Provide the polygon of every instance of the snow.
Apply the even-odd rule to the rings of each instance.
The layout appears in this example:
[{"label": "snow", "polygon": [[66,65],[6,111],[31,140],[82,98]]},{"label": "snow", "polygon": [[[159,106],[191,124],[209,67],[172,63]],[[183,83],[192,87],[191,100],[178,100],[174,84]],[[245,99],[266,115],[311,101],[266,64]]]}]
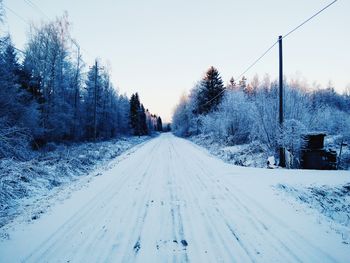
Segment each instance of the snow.
[{"label": "snow", "polygon": [[[61,198],[60,193],[54,198],[58,201],[45,213],[30,222],[14,221],[5,228],[9,238],[0,241],[1,262],[206,262],[348,262],[350,254],[350,246],[345,239],[349,226],[322,214],[317,207],[310,189],[322,188],[341,189],[350,182],[350,171],[307,171],[251,168],[235,166],[210,155],[208,151],[188,141],[169,134],[163,134],[132,151],[121,155],[112,162],[108,170],[101,171],[99,176],[93,176],[80,189],[71,192],[70,198]],[[283,190],[282,184],[288,189],[296,189],[309,197],[308,205],[294,197],[289,190]],[[339,202],[347,202],[343,195]],[[335,193],[331,198],[338,198]]]},{"label": "snow", "polygon": [[[32,213],[28,216],[38,218],[44,211],[48,205],[43,201],[44,197],[48,202],[51,196],[56,195],[57,191],[61,191],[68,185],[72,188],[71,181],[78,180],[83,175],[88,175],[96,169],[108,164],[109,161],[137,144],[141,143],[151,137],[128,137],[94,143],[80,143],[69,145],[62,145],[50,144],[39,153],[33,152],[34,158],[28,161],[19,161],[12,159],[0,159],[0,227],[4,225],[17,216],[30,209]],[[79,181],[75,186],[79,186]],[[88,181],[88,178],[83,179]]]},{"label": "snow", "polygon": [[[212,154],[229,163],[246,167],[271,168],[271,166],[268,167],[267,162],[269,158],[274,157],[274,152],[261,142],[257,141],[253,141],[249,143],[230,146],[224,146],[225,142],[220,141],[212,134],[201,134],[188,137],[189,140],[207,149]],[[336,151],[339,159],[340,147],[342,139],[342,135],[325,136],[325,149]],[[341,170],[350,170],[350,148],[347,144],[342,147],[341,161],[339,167]]]},{"label": "snow", "polygon": [[[350,244],[350,183],[338,186],[331,186],[327,185],[317,186],[312,185],[310,186],[298,185],[291,186],[283,184],[277,184],[276,189],[280,190],[287,196],[293,197],[294,199],[299,201],[304,206],[299,206],[307,212],[310,208],[318,210],[320,213],[319,217],[325,216],[329,221],[333,229],[342,235],[343,242],[346,244]],[[332,223],[336,223],[334,227]]]},{"label": "snow", "polygon": [[343,143],[341,158],[339,166],[340,169],[350,170],[350,147],[349,143],[346,143],[346,140],[343,140],[343,136],[339,135],[335,136],[326,136],[325,139],[325,148],[330,149],[336,150],[338,158],[339,158],[340,150],[340,145]]},{"label": "snow", "polygon": [[191,141],[209,150],[211,154],[212,154],[227,162],[237,165],[248,167],[253,167],[266,168],[268,159],[274,153],[269,150],[267,146],[257,141],[254,141],[250,143],[231,146],[222,146],[223,144],[216,140],[212,134],[206,135],[200,134],[189,137]]}]

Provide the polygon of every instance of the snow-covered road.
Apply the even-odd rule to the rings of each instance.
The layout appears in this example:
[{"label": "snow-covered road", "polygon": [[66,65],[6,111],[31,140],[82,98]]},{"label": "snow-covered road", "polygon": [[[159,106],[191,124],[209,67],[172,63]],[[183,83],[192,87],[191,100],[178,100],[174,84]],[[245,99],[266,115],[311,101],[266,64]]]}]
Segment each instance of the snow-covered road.
[{"label": "snow-covered road", "polygon": [[[266,170],[238,167],[223,163],[192,143],[169,134],[164,134],[140,146],[136,151],[119,156],[120,161],[111,169],[96,177],[85,187],[73,193],[69,199],[63,200],[40,218],[28,224],[18,224],[9,230],[10,238],[0,242],[0,262],[7,262],[350,262],[350,246],[341,242],[341,237],[330,229],[328,225],[316,222],[314,213],[297,212],[290,204],[277,195],[271,186],[281,181],[286,182],[296,180],[289,171]],[[328,180],[349,181],[349,172],[340,173],[337,179],[329,179],[333,174],[310,172],[303,177],[298,175],[300,182],[314,180],[316,175],[324,182]]]}]

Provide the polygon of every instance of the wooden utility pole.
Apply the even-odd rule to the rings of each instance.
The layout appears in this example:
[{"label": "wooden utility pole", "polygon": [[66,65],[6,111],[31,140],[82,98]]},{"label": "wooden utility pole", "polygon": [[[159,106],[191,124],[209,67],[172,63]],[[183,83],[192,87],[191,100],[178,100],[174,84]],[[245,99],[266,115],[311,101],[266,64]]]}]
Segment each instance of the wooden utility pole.
[{"label": "wooden utility pole", "polygon": [[[283,99],[283,59],[282,40],[282,36],[279,36],[278,43],[279,41],[279,118],[280,134],[283,135],[284,110]],[[282,167],[286,167],[285,158],[284,139],[282,136],[282,145],[281,145],[279,150],[280,160],[280,166]]]}]

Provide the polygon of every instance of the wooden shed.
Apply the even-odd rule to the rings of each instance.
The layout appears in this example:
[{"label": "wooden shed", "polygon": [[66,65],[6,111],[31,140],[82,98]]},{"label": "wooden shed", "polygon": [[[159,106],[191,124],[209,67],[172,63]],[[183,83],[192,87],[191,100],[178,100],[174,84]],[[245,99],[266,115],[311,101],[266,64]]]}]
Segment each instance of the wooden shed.
[{"label": "wooden shed", "polygon": [[337,156],[335,151],[328,149],[328,150],[324,148],[324,139],[326,135],[325,133],[310,133],[302,136],[303,142],[304,140],[304,145],[301,152],[301,168],[304,169],[330,170],[335,170],[337,166],[336,167],[337,161]]}]

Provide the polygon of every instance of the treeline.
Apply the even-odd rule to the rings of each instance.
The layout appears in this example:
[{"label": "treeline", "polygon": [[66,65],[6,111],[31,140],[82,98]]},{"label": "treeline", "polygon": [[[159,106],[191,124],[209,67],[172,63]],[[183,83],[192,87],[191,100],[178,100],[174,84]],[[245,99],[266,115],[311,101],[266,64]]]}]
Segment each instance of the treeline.
[{"label": "treeline", "polygon": [[310,89],[303,83],[295,79],[284,83],[285,96],[284,128],[281,132],[278,121],[278,81],[271,81],[267,75],[262,81],[256,76],[249,84],[246,78],[242,78],[238,83],[232,78],[226,86],[224,84],[217,69],[211,67],[205,75],[191,91],[189,95],[181,98],[173,116],[172,130],[180,136],[189,136],[201,134],[210,135],[217,141],[224,145],[233,145],[257,142],[266,145],[274,154],[282,144],[294,155],[295,167],[298,163],[301,144],[301,135],[313,131],[323,131],[330,135],[338,135],[347,141],[350,137],[350,92],[349,88],[343,95],[336,93],[332,85],[325,89]]},{"label": "treeline", "polygon": [[133,129],[134,135],[145,135],[149,134],[149,131],[159,131],[159,132],[163,131],[163,126],[162,122],[161,117],[156,117],[158,116],[152,114],[147,110],[145,110],[144,106],[140,102],[139,98],[138,93],[136,93],[131,96],[130,103],[130,112],[131,128]]},{"label": "treeline", "polygon": [[134,94],[130,99],[125,95],[120,94],[110,81],[110,73],[107,66],[102,67],[97,59],[95,64],[89,67],[87,74],[83,71],[87,68],[82,58],[79,45],[71,38],[69,30],[69,22],[66,15],[54,21],[31,27],[28,40],[23,51],[15,48],[9,36],[0,37],[0,158],[8,157],[25,158],[29,153],[29,144],[34,148],[40,148],[48,142],[77,141],[109,139],[121,134],[128,135],[145,135],[162,130],[161,118],[150,113],[140,102],[138,94]]}]

